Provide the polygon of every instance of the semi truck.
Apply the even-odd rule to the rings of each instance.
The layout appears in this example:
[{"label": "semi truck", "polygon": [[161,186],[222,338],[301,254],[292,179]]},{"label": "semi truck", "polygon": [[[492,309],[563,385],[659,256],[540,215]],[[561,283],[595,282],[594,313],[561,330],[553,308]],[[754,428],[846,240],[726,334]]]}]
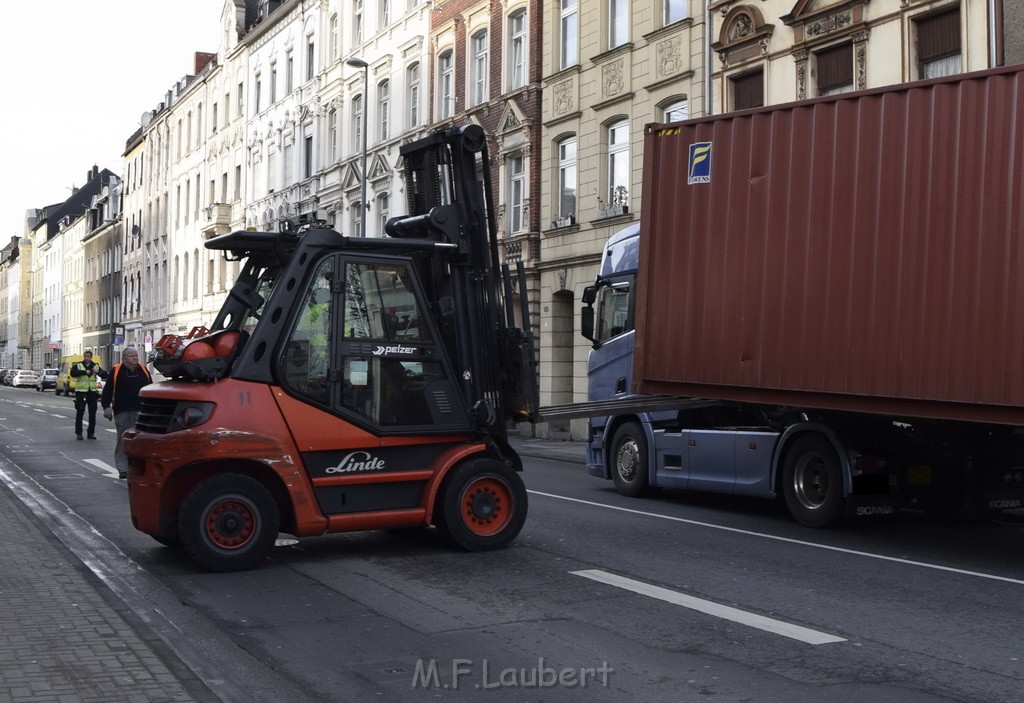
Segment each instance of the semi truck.
[{"label": "semi truck", "polygon": [[1024,507],[1024,151],[1024,67],[1013,67],[645,127],[641,220],[609,238],[596,281],[585,291],[581,327],[591,345],[588,374],[590,418],[587,463],[589,474],[613,481],[619,493],[635,497],[663,487],[782,499],[796,521],[813,528],[833,525],[850,516],[889,515],[910,507],[938,515],[983,514]]},{"label": "semi truck", "polygon": [[255,567],[268,555],[281,531],[299,538],[345,531],[434,527],[456,546],[474,551],[504,548],[518,535],[527,515],[527,495],[520,474],[522,462],[507,441],[507,422],[530,420],[536,409],[536,372],[525,296],[524,270],[500,263],[485,132],[476,125],[444,129],[402,147],[409,215],[388,220],[385,238],[346,237],[315,220],[283,226],[279,232],[238,231],[211,238],[204,246],[241,261],[241,269],[213,323],[183,336],[167,335],[157,343],[154,366],[170,380],[144,388],[138,424],[124,434],[131,516],[134,526],[166,545],[182,548],[207,570],[232,571]]}]

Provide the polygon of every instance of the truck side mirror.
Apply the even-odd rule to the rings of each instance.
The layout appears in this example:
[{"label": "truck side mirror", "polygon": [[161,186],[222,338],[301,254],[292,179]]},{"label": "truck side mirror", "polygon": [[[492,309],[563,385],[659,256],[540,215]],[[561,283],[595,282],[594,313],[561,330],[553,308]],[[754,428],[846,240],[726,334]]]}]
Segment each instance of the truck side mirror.
[{"label": "truck side mirror", "polygon": [[594,333],[594,309],[592,304],[586,304],[581,310],[581,335],[596,345],[596,339]]}]

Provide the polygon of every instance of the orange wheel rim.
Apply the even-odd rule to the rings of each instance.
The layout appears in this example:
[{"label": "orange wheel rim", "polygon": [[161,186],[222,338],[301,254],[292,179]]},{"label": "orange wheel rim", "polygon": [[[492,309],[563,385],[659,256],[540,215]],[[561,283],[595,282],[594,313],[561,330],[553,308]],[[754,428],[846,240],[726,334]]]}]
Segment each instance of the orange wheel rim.
[{"label": "orange wheel rim", "polygon": [[463,520],[467,528],[477,536],[487,537],[500,533],[510,523],[515,507],[511,489],[507,483],[495,477],[484,477],[471,482],[463,492],[460,507]]},{"label": "orange wheel rim", "polygon": [[207,538],[219,548],[231,550],[243,547],[252,539],[256,532],[257,518],[255,512],[248,503],[234,499],[225,499],[215,504],[207,513],[205,524]]}]

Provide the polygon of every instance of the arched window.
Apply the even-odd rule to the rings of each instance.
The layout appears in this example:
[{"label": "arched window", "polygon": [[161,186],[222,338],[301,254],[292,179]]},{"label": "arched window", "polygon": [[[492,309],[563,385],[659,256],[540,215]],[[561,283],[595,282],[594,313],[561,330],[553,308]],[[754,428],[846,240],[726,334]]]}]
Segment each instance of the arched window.
[{"label": "arched window", "polygon": [[471,59],[469,83],[470,87],[470,105],[479,105],[486,101],[488,96],[488,33],[486,29],[482,29],[471,37]]}]

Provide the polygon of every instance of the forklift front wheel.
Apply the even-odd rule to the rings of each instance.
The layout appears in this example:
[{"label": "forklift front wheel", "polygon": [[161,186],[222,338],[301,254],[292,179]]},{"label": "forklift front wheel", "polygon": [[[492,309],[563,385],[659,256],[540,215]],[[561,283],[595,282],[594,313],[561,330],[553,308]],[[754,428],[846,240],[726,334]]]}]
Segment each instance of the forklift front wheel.
[{"label": "forklift front wheel", "polygon": [[255,567],[267,556],[273,547],[279,531],[279,509],[269,491],[259,482],[247,476],[228,473],[213,476],[199,483],[186,495],[179,510],[178,531],[182,547],[205,569],[217,572],[241,571]]},{"label": "forklift front wheel", "polygon": [[512,542],[523,527],[527,511],[527,495],[524,483],[518,473],[502,462],[491,459],[476,459],[455,468],[445,480],[435,510],[435,524],[444,535],[458,546],[468,551],[485,551],[503,548]]}]

